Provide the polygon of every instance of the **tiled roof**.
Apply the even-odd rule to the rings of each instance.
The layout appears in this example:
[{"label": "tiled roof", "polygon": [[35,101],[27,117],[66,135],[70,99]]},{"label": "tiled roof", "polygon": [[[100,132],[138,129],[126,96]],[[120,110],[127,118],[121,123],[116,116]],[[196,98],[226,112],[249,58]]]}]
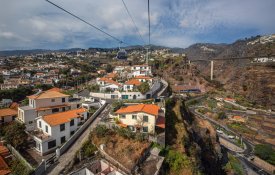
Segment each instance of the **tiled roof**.
[{"label": "tiled roof", "polygon": [[105,78],[107,77],[103,77],[98,80],[99,81],[103,81],[109,84],[114,84],[118,86],[121,86],[119,83],[111,79]]},{"label": "tiled roof", "polygon": [[43,116],[42,119],[51,126],[54,126],[69,122],[70,122],[71,119],[80,117],[80,114],[86,112],[86,110],[85,108],[81,108],[79,109],[69,110],[69,111],[57,113]]},{"label": "tiled roof", "polygon": [[114,73],[113,73],[109,73],[104,77],[109,78],[114,78],[118,75]]},{"label": "tiled roof", "polygon": [[32,96],[28,96],[28,98],[33,99],[40,99],[55,98],[64,97],[68,97],[69,95],[64,94],[58,91],[56,90],[58,89],[49,89],[51,90],[40,92],[42,93],[31,95]]},{"label": "tiled roof", "polygon": [[165,117],[158,117],[156,121],[156,126],[160,127],[161,128],[165,128]]},{"label": "tiled roof", "polygon": [[17,115],[17,111],[13,109],[7,108],[3,109],[0,109],[0,117],[10,116]]},{"label": "tiled roof", "polygon": [[55,87],[53,88],[52,88],[46,91],[51,91],[62,92],[62,89]]},{"label": "tiled roof", "polygon": [[3,157],[1,155],[0,157],[0,175],[6,175],[10,173],[12,172],[10,171],[8,166]]},{"label": "tiled roof", "polygon": [[124,84],[127,85],[133,85],[138,86],[142,84],[141,82],[136,79],[132,79],[128,81]]},{"label": "tiled roof", "polygon": [[160,108],[159,106],[151,104],[137,104],[139,105],[134,105],[125,107],[120,109],[116,111],[116,114],[125,114],[129,113],[142,112],[156,116],[158,115]]},{"label": "tiled roof", "polygon": [[4,157],[9,155],[10,154],[8,148],[4,146],[0,145],[0,156],[3,156]]}]

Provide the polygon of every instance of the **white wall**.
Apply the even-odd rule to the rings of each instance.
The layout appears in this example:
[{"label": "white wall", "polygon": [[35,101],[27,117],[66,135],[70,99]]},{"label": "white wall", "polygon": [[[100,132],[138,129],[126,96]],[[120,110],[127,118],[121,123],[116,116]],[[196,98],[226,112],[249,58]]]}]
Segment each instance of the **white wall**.
[{"label": "white wall", "polygon": [[[35,104],[34,108],[46,107],[51,106],[64,105],[62,104],[68,103],[68,98],[70,97],[62,97],[65,98],[65,102],[62,102],[62,98],[56,98],[42,99],[38,99],[34,100],[35,102]],[[53,99],[54,99],[54,102],[50,101]]]},{"label": "white wall", "polygon": [[[138,124],[144,127],[148,126],[148,132],[150,133],[154,133],[155,131],[156,117],[152,115],[145,113],[142,112],[138,113],[130,113],[125,115],[125,119],[121,118],[121,114],[116,116],[120,118],[118,119],[124,124],[131,125],[133,126]],[[148,116],[148,122],[143,122],[143,116]],[[137,115],[137,119],[132,119],[133,114],[134,115]]]}]

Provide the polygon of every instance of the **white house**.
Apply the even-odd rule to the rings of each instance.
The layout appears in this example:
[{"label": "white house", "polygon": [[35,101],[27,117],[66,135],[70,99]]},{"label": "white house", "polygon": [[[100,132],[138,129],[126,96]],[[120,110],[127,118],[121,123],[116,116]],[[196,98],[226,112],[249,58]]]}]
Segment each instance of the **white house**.
[{"label": "white house", "polygon": [[5,123],[7,123],[13,121],[14,121],[17,116],[17,111],[13,109],[7,108],[3,108],[5,109],[0,109],[0,126]]},{"label": "white house", "polygon": [[152,86],[153,80],[153,78],[146,76],[138,76],[134,77],[134,78],[143,83],[144,82],[148,82],[150,86],[151,84]]},{"label": "white house", "polygon": [[134,88],[136,88],[142,84],[139,80],[135,79],[132,79],[126,82],[125,83],[123,86],[123,90],[126,91],[132,91],[136,89]]},{"label": "white house", "polygon": [[135,65],[131,67],[131,70],[132,74],[134,77],[139,76],[148,76],[152,74],[151,70],[151,66],[147,65]]},{"label": "white house", "polygon": [[124,107],[116,111],[114,116],[111,116],[118,119],[118,123],[117,124],[122,127],[126,127],[130,129],[135,132],[139,132],[150,133],[154,134],[155,132],[155,128],[157,127],[161,128],[165,128],[165,117],[164,112],[159,106],[152,104],[137,104],[139,105],[135,105]]},{"label": "white house", "polygon": [[109,89],[113,91],[120,89],[121,86],[122,85],[117,82],[111,79],[104,77],[100,78],[97,79],[97,84],[100,85],[100,90],[102,91],[106,91],[104,90]]},{"label": "white house", "polygon": [[28,96],[29,101],[29,105],[27,106],[23,106],[18,108],[18,120],[26,125],[26,130],[31,130],[35,128],[35,120],[37,117],[46,115],[54,113],[63,112],[68,110],[77,108],[81,106],[74,103],[69,103],[69,95],[68,95],[61,93],[60,89],[56,88],[52,88],[52,89],[45,91],[40,91],[34,95]]},{"label": "white house", "polygon": [[36,130],[30,132],[33,136],[34,139],[36,143],[36,145],[35,149],[42,155],[44,155],[55,150],[58,146],[60,146],[66,142],[75,132],[87,119],[87,110],[84,108],[78,108],[80,109],[69,110],[69,111],[52,114],[47,115],[39,117],[36,122],[37,128]]}]

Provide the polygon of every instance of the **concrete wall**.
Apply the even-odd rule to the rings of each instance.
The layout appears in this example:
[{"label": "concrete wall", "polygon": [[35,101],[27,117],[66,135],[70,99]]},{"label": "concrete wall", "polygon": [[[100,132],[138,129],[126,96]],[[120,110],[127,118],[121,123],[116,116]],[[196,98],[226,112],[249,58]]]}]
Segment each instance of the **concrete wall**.
[{"label": "concrete wall", "polygon": [[18,108],[18,114],[19,118],[18,119],[25,124],[27,130],[31,130],[35,128],[36,124],[35,123],[35,119],[37,116],[37,114],[35,110],[33,109],[29,110],[25,110]]}]

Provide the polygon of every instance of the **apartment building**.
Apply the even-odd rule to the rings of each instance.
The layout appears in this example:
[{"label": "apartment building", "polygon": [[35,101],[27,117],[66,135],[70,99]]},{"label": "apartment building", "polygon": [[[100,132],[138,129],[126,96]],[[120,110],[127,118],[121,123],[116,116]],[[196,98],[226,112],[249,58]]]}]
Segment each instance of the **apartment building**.
[{"label": "apartment building", "polygon": [[133,105],[125,107],[122,108],[116,111],[114,116],[111,117],[116,118],[117,118],[119,122],[118,121],[118,126],[128,128],[134,132],[138,132],[149,133],[154,134],[156,130],[157,127],[161,128],[165,128],[165,117],[164,110],[159,107],[159,106],[152,104],[139,104],[137,105]]},{"label": "apartment building", "polygon": [[56,88],[52,88],[52,89],[45,91],[40,91],[34,95],[28,96],[29,101],[29,105],[27,106],[23,106],[18,108],[18,120],[26,125],[26,129],[28,130],[32,130],[36,127],[35,120],[37,117],[51,114],[61,112],[67,111],[71,109],[80,108],[81,104],[70,103],[69,100],[69,95],[63,94],[60,89]]},{"label": "apartment building", "polygon": [[151,66],[147,65],[135,65],[131,67],[131,70],[133,77],[140,76],[150,76],[152,74],[151,70]]},{"label": "apartment building", "polygon": [[30,131],[30,134],[34,136],[33,137],[36,143],[36,145],[35,149],[42,155],[44,155],[55,150],[58,146],[60,146],[66,142],[75,132],[87,119],[88,116],[87,111],[85,108],[78,108],[80,109],[76,109],[58,113],[52,114],[47,115],[39,117],[36,122],[37,128],[36,130],[32,131]]}]

